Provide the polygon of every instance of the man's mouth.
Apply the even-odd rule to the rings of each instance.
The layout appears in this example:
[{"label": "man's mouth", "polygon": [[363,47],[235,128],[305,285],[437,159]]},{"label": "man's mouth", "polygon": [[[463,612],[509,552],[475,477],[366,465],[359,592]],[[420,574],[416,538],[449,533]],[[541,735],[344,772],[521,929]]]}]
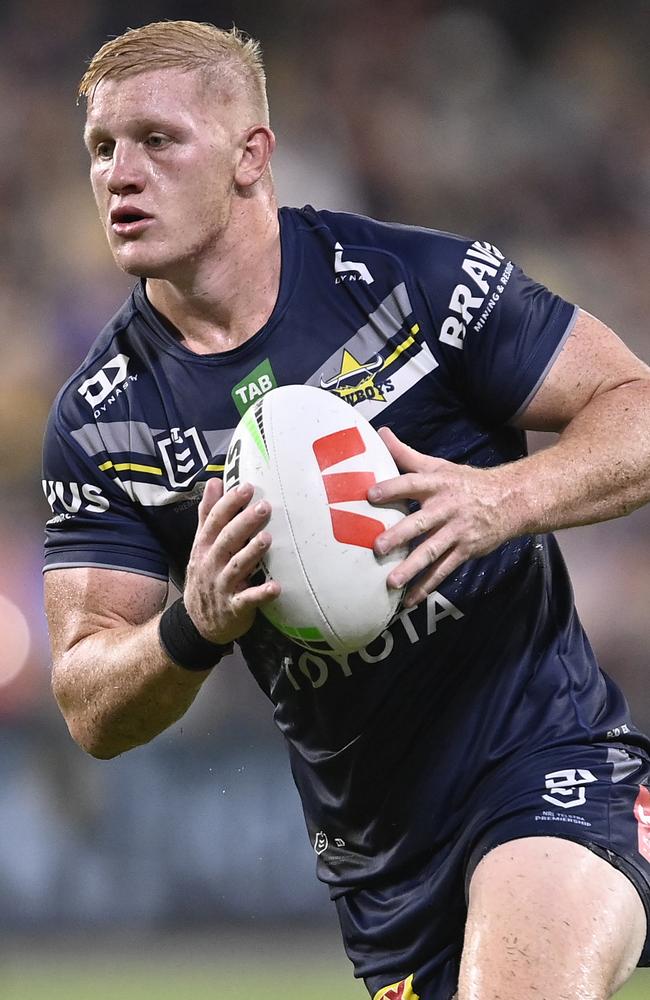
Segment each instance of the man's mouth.
[{"label": "man's mouth", "polygon": [[153,220],[152,216],[135,206],[126,205],[112,209],[110,213],[110,225],[112,230],[116,235],[125,237],[138,235],[147,228]]}]

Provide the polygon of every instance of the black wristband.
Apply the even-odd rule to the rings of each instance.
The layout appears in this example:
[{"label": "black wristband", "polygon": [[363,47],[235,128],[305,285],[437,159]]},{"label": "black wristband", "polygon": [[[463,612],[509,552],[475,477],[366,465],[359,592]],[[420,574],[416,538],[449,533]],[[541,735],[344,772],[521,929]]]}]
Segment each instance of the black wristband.
[{"label": "black wristband", "polygon": [[221,644],[213,643],[202,636],[192,620],[181,597],[169,606],[163,613],[159,621],[159,639],[163,650],[174,663],[183,668],[192,671],[202,671],[212,668],[225,656],[233,652],[233,643]]}]

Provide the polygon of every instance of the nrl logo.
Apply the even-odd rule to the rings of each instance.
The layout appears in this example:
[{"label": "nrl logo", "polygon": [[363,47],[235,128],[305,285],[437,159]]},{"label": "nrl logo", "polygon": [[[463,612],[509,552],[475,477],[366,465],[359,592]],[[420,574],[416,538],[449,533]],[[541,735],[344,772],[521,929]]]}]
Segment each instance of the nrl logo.
[{"label": "nrl logo", "polygon": [[386,393],[390,393],[394,389],[390,379],[379,375],[387,363],[379,354],[365,363],[357,360],[347,349],[343,349],[340,371],[333,376],[325,378],[321,375],[320,382],[320,388],[334,392],[338,396],[353,406],[367,399],[379,402],[386,402]]},{"label": "nrl logo", "polygon": [[171,486],[175,488],[183,488],[188,486],[205,467],[208,462],[209,458],[196,427],[187,428],[183,431],[177,427],[171,428],[169,437],[157,442],[168,478]]},{"label": "nrl logo", "polygon": [[324,831],[318,831],[315,837],[314,844],[314,850],[316,854],[320,856],[328,848],[329,844],[328,837]]}]

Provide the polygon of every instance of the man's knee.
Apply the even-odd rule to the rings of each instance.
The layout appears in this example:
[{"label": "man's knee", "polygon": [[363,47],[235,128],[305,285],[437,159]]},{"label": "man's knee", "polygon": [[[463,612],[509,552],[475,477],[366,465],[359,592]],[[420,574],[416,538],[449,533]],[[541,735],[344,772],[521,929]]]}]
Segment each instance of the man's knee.
[{"label": "man's knee", "polygon": [[478,865],[471,880],[468,916],[459,987],[459,1000],[520,1000],[525,996],[562,1000],[607,1000],[632,972],[637,963],[645,940],[646,922],[644,907],[631,881],[585,847],[569,841],[545,837],[516,840],[493,849]]}]

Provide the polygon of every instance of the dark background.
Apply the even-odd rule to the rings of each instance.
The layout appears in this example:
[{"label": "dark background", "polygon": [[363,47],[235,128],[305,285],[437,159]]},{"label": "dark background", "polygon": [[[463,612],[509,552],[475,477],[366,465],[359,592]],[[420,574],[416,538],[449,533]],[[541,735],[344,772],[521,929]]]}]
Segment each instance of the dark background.
[{"label": "dark background", "polygon": [[[284,756],[263,698],[234,657],[215,672],[185,720],[148,746],[112,762],[94,762],[73,745],[51,697],[40,571],[43,523],[49,513],[39,485],[42,428],[53,397],[131,286],[113,265],[97,220],[81,138],[83,109],[75,106],[76,85],[87,61],[107,37],[152,20],[183,17],[237,25],[263,41],[273,122],[279,141],[275,172],[281,202],[349,210],[456,232],[498,244],[531,274],[609,323],[644,360],[650,360],[649,218],[650,214],[650,17],[646,2],[424,2],[420,0],[193,3],[6,0],[0,7],[0,794],[0,926],[11,931],[201,928],[219,921],[317,925],[328,912]],[[561,542],[571,567],[580,611],[604,668],[623,684],[638,723],[650,729],[650,696],[646,679],[650,588],[650,516],[643,510],[623,521],[562,533]]]}]

